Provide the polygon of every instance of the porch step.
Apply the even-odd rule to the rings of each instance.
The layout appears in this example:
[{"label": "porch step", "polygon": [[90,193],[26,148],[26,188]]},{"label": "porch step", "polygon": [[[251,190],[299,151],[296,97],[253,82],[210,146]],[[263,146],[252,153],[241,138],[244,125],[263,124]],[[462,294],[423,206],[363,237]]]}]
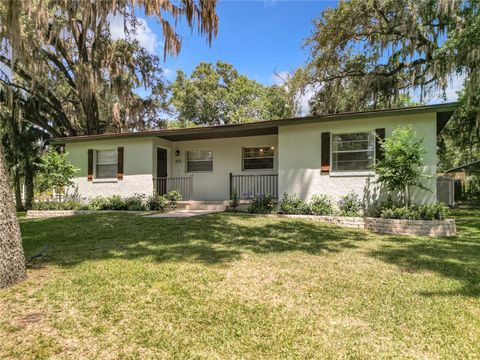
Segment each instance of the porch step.
[{"label": "porch step", "polygon": [[182,201],[178,203],[178,207],[183,207],[183,205],[186,210],[214,210],[225,211],[228,204],[228,201]]}]

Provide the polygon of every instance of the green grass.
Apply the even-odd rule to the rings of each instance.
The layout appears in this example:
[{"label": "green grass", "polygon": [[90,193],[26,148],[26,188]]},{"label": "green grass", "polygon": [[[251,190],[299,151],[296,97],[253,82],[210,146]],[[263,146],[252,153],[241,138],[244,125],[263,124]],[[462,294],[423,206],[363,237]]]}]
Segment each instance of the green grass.
[{"label": "green grass", "polygon": [[45,220],[20,219],[27,258],[37,253],[45,246],[49,248],[47,256],[30,266],[26,282],[0,292],[0,358],[85,358],[98,359],[161,358],[248,358],[252,359],[295,358],[479,358],[480,348],[480,210],[461,209],[455,212],[460,236],[453,238],[436,238],[385,236],[313,222],[290,219],[223,213],[185,219],[146,218],[130,214],[89,215]]}]

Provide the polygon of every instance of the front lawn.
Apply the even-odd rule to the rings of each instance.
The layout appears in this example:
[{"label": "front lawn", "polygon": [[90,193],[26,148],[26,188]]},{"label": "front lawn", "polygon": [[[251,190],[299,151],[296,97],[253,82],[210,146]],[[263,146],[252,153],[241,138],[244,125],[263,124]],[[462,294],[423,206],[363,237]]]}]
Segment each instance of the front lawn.
[{"label": "front lawn", "polygon": [[431,238],[375,235],[363,230],[346,229],[310,221],[225,213],[189,218],[147,218],[130,214],[85,215],[67,218],[42,220],[20,219],[27,258],[48,246],[47,255],[30,266],[28,279],[21,284],[0,292],[0,358],[72,358],[109,359],[144,358],[378,358],[478,358],[480,350],[480,210],[463,209],[455,212],[460,235],[455,238]]}]

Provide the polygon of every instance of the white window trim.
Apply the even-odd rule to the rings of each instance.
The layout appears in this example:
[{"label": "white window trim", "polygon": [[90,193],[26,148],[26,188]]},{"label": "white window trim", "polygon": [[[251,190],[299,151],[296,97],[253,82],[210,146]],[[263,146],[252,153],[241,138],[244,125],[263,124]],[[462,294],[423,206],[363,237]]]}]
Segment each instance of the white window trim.
[{"label": "white window trim", "polygon": [[[214,167],[214,161],[213,150],[196,149],[192,149],[190,150],[186,150],[185,153],[185,173],[202,173],[209,174],[213,173]],[[205,170],[195,171],[189,171],[188,169],[188,165],[189,161],[198,162],[211,162],[212,164],[212,170],[204,171]],[[200,151],[211,152],[212,156],[212,160],[188,160],[188,153],[194,151]]]},{"label": "white window trim", "polygon": [[[118,149],[95,149],[94,152],[94,175],[93,182],[99,183],[106,182],[112,182],[117,179],[116,175],[112,177],[99,178],[97,174],[97,166],[100,165],[117,165],[117,169],[118,167]],[[116,153],[117,162],[113,163],[101,163],[99,164],[97,160],[99,150],[100,151],[111,151]]]},{"label": "white window trim", "polygon": [[[373,176],[376,174],[374,170],[333,170],[333,136],[338,135],[349,134],[356,133],[354,134],[362,133],[373,134],[373,163],[375,163],[376,156],[375,135],[375,131],[370,131],[356,131],[336,133],[331,133],[330,136],[330,176],[334,177],[349,176]],[[350,151],[338,151],[335,153],[359,152],[367,152],[364,150],[354,150]]]},{"label": "white window trim", "polygon": [[[276,168],[276,160],[275,153],[276,149],[274,145],[255,145],[253,146],[242,146],[241,151],[241,164],[242,172],[274,172]],[[265,148],[268,147],[274,147],[273,162],[273,168],[255,169],[245,169],[244,164],[244,149],[247,148]],[[255,157],[258,158],[266,158],[264,157]]]}]

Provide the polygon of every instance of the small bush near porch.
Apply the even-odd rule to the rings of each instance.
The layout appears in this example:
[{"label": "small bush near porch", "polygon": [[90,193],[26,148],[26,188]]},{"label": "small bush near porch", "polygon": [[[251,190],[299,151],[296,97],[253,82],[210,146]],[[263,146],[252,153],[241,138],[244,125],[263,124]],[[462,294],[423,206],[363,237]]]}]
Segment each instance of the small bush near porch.
[{"label": "small bush near porch", "polygon": [[33,262],[26,282],[0,292],[0,358],[242,358],[476,358],[480,352],[480,210],[463,209],[455,211],[460,236],[453,238],[436,238],[379,236],[364,231],[336,227],[314,222],[240,214],[224,213],[184,219],[145,218],[137,215],[112,213],[43,220],[20,219],[27,258],[49,245],[48,255]]}]

